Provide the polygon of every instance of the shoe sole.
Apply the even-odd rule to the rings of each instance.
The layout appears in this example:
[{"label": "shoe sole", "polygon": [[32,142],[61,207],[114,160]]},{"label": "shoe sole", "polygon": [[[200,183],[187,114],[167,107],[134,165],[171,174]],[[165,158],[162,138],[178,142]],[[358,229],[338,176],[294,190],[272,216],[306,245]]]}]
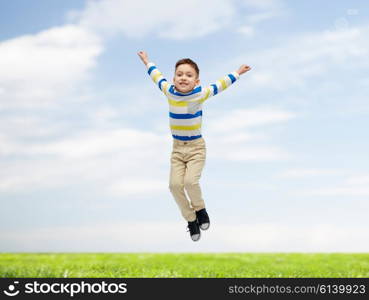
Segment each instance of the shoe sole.
[{"label": "shoe sole", "polygon": [[193,239],[191,235],[192,242],[193,240],[195,242],[200,240],[201,236],[201,232],[200,232],[197,239]]},{"label": "shoe sole", "polygon": [[210,226],[210,223],[207,223],[203,224],[199,225],[199,226],[201,230],[208,230]]}]

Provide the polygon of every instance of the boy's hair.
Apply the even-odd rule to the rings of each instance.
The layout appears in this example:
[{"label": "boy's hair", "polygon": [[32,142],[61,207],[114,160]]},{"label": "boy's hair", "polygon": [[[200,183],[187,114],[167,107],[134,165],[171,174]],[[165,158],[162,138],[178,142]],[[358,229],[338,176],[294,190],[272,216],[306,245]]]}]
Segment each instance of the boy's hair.
[{"label": "boy's hair", "polygon": [[186,58],[178,60],[175,66],[175,71],[179,65],[184,64],[188,64],[192,66],[195,70],[197,74],[197,77],[199,77],[199,70],[198,66],[194,61],[189,58]]}]

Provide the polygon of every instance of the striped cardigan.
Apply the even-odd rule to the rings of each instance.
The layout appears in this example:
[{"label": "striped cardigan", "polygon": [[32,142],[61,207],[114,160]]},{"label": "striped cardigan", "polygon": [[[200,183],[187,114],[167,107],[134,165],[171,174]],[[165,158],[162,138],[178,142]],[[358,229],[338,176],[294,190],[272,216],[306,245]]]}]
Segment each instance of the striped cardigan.
[{"label": "striped cardigan", "polygon": [[182,93],[176,90],[174,85],[168,83],[162,74],[153,62],[147,63],[148,73],[153,81],[157,84],[159,88],[166,96],[169,104],[169,112],[170,126],[173,138],[184,141],[197,139],[201,137],[202,111],[202,105],[205,100],[223,91],[238,79],[240,75],[237,72],[233,72],[225,76],[214,83],[204,88],[200,86],[195,87],[191,92],[186,93]]}]

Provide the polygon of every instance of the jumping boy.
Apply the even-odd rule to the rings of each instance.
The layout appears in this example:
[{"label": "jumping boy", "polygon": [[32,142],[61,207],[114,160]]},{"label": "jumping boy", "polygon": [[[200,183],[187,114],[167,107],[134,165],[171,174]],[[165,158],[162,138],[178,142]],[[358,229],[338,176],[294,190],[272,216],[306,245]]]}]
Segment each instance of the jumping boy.
[{"label": "jumping boy", "polygon": [[[150,76],[167,98],[169,105],[169,112],[170,126],[173,138],[173,147],[171,155],[171,166],[169,188],[176,202],[180,209],[182,215],[188,223],[188,227],[192,241],[199,241],[201,234],[200,229],[207,230],[210,225],[210,220],[206,210],[199,183],[206,156],[206,146],[201,134],[202,112],[202,105],[204,101],[224,90],[237,80],[244,73],[251,69],[248,65],[243,65],[236,71],[229,74],[212,84],[204,88],[200,87],[199,69],[196,63],[188,58],[177,61],[173,81],[174,85],[169,84],[153,62],[150,62],[146,52],[140,51],[138,55],[147,68]],[[185,193],[186,190],[188,198]]]}]

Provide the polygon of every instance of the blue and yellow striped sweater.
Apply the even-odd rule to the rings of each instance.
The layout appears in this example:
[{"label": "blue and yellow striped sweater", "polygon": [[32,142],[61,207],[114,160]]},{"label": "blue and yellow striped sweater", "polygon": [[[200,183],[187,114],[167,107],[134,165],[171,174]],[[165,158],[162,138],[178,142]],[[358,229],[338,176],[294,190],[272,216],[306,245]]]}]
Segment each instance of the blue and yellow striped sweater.
[{"label": "blue and yellow striped sweater", "polygon": [[169,112],[170,126],[173,138],[180,140],[193,140],[201,137],[202,111],[202,105],[205,100],[223,91],[238,79],[239,79],[239,75],[237,72],[233,72],[227,75],[205,88],[198,86],[194,88],[191,92],[185,93],[178,92],[173,84],[169,84],[153,62],[147,63],[148,73],[152,79],[166,96],[169,104]]}]

